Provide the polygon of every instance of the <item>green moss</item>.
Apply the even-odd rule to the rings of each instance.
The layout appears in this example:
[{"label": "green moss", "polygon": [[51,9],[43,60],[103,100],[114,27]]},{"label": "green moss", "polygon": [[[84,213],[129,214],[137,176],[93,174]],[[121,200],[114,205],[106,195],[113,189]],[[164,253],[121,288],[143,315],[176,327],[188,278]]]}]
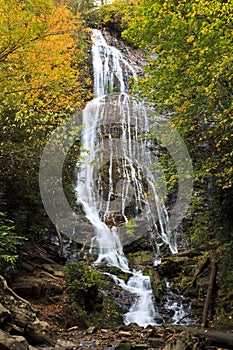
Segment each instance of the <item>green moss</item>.
[{"label": "green moss", "polygon": [[125,281],[123,282],[127,282],[131,275],[132,277],[132,274],[131,273],[123,272],[120,268],[116,267],[107,267],[107,272],[111,274],[116,276],[121,279]]},{"label": "green moss", "polygon": [[130,263],[130,266],[133,268],[137,268],[138,270],[138,266],[140,266],[144,267],[150,265],[153,260],[153,252],[145,250],[145,251],[132,252],[132,253],[127,254],[127,257]]},{"label": "green moss", "polygon": [[89,266],[86,261],[80,261],[76,262],[70,263],[66,266],[65,274],[67,285],[67,293],[69,297],[70,319],[69,326],[77,325],[84,328],[87,328],[91,326],[95,326],[105,328],[110,328],[118,326],[122,323],[122,319],[121,312],[115,303],[113,298],[103,291],[112,290],[113,282],[109,280],[107,276],[102,274]]}]

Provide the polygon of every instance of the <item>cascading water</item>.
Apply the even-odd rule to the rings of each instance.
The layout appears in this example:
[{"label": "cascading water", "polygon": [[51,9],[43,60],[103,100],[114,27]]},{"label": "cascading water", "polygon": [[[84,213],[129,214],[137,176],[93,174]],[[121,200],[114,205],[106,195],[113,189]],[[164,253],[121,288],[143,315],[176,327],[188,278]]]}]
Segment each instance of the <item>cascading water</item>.
[{"label": "cascading water", "polygon": [[[156,235],[169,247],[172,253],[177,253],[176,241],[169,228],[168,215],[163,200],[165,190],[162,185],[163,181],[163,176],[158,163],[147,146],[149,142],[144,135],[149,132],[150,117],[143,103],[139,103],[134,100],[126,93],[129,80],[135,76],[135,71],[125,59],[119,50],[107,44],[100,31],[92,30],[92,37],[93,43],[92,47],[94,80],[94,92],[97,97],[87,105],[83,113],[82,149],[81,154],[84,160],[77,163],[77,183],[76,188],[77,202],[82,208],[87,219],[93,227],[93,236],[90,249],[90,253],[96,258],[95,265],[105,263],[109,266],[114,266],[132,274],[127,284],[115,276],[111,276],[123,289],[135,296],[135,300],[128,313],[124,315],[125,325],[134,322],[141,326],[157,325],[156,320],[161,319],[154,305],[153,295],[149,277],[143,275],[142,271],[130,271],[127,259],[123,250],[123,244],[133,241],[147,232],[151,232],[151,239],[154,243],[155,259],[155,266],[160,260],[160,250]],[[160,185],[157,191],[155,185],[159,180]]]}]

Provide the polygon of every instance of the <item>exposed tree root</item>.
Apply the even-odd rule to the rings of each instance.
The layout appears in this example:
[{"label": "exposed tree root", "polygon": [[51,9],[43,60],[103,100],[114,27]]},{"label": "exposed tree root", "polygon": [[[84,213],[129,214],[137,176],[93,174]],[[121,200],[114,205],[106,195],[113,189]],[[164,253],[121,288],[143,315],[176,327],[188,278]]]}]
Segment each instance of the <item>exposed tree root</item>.
[{"label": "exposed tree root", "polygon": [[217,262],[215,257],[213,257],[211,261],[211,267],[209,280],[209,284],[206,297],[203,308],[202,317],[202,321],[201,325],[204,329],[207,325],[209,311],[212,297],[214,286],[216,278],[217,270]]},{"label": "exposed tree root", "polygon": [[5,279],[1,274],[0,276],[0,281],[2,282],[2,286],[3,290],[7,292],[11,295],[16,299],[20,301],[21,301],[26,304],[30,311],[34,312],[34,311],[31,306],[30,302],[25,299],[21,297],[10,288],[7,283]]}]

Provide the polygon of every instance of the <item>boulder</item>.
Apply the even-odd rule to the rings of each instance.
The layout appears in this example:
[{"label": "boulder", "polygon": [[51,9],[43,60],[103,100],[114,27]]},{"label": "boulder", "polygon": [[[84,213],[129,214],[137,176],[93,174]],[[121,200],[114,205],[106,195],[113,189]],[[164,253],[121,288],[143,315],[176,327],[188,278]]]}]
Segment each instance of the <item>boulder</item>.
[{"label": "boulder", "polygon": [[9,335],[9,334],[1,330],[0,331],[0,349],[3,350],[29,350],[29,346],[27,342],[24,337],[10,336]]},{"label": "boulder", "polygon": [[44,344],[55,345],[55,341],[54,334],[53,334],[49,325],[47,322],[39,321],[41,320],[37,319],[35,321],[27,325],[26,329],[25,330],[25,334],[26,338],[30,339],[33,344]]},{"label": "boulder", "polygon": [[45,282],[42,280],[38,278],[30,276],[25,276],[27,277],[20,277],[12,284],[12,288],[16,293],[22,297],[27,298],[38,298],[44,295],[45,291]]}]

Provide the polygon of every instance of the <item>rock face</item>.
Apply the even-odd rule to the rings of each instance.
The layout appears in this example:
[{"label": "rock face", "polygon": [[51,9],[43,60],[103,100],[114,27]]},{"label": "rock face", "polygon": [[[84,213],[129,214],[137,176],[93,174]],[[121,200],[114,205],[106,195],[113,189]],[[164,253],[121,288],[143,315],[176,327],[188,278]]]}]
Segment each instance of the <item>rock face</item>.
[{"label": "rock face", "polygon": [[119,49],[127,60],[133,67],[137,75],[138,76],[142,75],[143,69],[148,62],[145,53],[143,53],[140,49],[136,49],[130,48],[125,44],[123,40],[119,40],[113,32],[111,34],[107,31],[103,31],[103,34],[107,41],[109,45],[111,45]]}]

